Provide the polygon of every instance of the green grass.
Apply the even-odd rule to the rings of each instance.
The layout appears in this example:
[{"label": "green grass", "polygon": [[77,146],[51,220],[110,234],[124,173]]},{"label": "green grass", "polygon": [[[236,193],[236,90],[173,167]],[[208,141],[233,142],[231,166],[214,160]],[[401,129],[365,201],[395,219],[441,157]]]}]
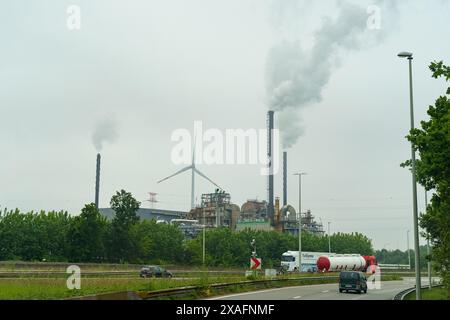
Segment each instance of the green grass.
[{"label": "green grass", "polygon": [[[305,280],[310,277],[322,277],[336,276],[339,274],[316,274],[310,273],[285,275],[278,278],[307,278],[301,282],[295,281],[284,281],[280,283],[249,285],[237,285],[221,291],[212,290],[210,284],[245,282],[244,271],[241,275],[201,272],[197,269],[181,274],[177,274],[176,277],[183,277],[183,279],[140,279],[137,272],[129,275],[121,275],[101,274],[93,276],[82,276],[81,283],[81,290],[68,290],[66,284],[67,274],[44,274],[52,267],[65,270],[63,266],[56,266],[48,264],[42,264],[40,270],[36,270],[37,274],[29,276],[20,276],[16,278],[0,278],[0,300],[9,299],[36,299],[40,300],[53,299],[60,299],[105,293],[129,291],[152,291],[189,286],[197,286],[201,288],[193,298],[221,294],[231,292],[242,292],[284,286],[290,286],[337,282],[337,279],[325,279],[318,281]],[[382,275],[382,281],[401,280],[399,275]],[[115,268],[108,269],[106,265],[90,265],[95,270],[120,271]],[[124,269],[136,267],[123,265]],[[263,276],[257,278],[263,280]]]},{"label": "green grass", "polygon": [[[433,288],[432,290],[426,289],[422,289],[422,300],[450,300],[450,295],[449,291],[444,288]],[[416,292],[412,292],[412,293],[406,296],[405,300],[416,300],[415,293]]]},{"label": "green grass", "polygon": [[56,278],[30,278],[0,279],[0,300],[34,300],[61,299],[80,296],[125,291],[152,291],[178,287],[204,285],[215,283],[243,281],[243,278],[229,278],[225,279],[219,278],[191,279],[184,280],[168,279],[114,278],[81,278],[81,290],[68,290],[66,284],[66,279]]}]

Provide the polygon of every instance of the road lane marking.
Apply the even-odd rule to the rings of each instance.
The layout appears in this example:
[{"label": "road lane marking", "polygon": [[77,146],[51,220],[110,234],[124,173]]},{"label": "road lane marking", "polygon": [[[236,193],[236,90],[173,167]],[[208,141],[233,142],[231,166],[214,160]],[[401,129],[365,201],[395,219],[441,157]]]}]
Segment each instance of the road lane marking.
[{"label": "road lane marking", "polygon": [[326,290],[322,291],[322,293],[328,293],[329,291],[330,290]]},{"label": "road lane marking", "polygon": [[205,299],[208,300],[219,300],[225,298],[241,296],[257,294],[262,293],[272,292],[277,291],[289,289],[289,286],[287,289],[286,287],[284,288],[271,289],[260,291],[247,292],[245,293],[235,294],[224,296],[217,297],[213,298]]},{"label": "road lane marking", "polygon": [[280,288],[270,289],[259,291],[253,291],[237,294],[232,294],[223,296],[219,296],[211,298],[203,299],[206,300],[218,300],[235,297],[249,295],[257,294],[262,293],[266,293],[275,291],[288,290],[304,288],[314,288],[330,286],[335,285],[337,285],[333,283],[329,283],[331,284],[326,284],[308,285],[304,286],[288,287],[284,287]]},{"label": "road lane marking", "polygon": [[292,299],[299,299],[303,296],[297,296]]}]

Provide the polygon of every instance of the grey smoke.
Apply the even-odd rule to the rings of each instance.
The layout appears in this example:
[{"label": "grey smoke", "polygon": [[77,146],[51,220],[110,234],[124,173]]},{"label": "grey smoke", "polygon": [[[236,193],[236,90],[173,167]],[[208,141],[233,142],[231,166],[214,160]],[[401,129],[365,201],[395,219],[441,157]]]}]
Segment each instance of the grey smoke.
[{"label": "grey smoke", "polygon": [[96,124],[92,137],[93,144],[98,152],[102,151],[104,143],[113,143],[117,141],[118,137],[117,123],[113,117],[109,116],[102,119]]},{"label": "grey smoke", "polygon": [[[367,26],[368,14],[367,9],[370,4],[375,4],[381,8],[382,22],[386,24],[388,13],[387,7],[389,7],[389,13],[395,12],[395,1],[382,0],[368,2],[362,1],[355,3],[348,1],[335,1],[338,13],[336,18],[324,17],[321,24],[312,34],[313,44],[308,48],[296,37],[289,39],[282,35],[277,44],[273,46],[268,54],[266,76],[268,103],[271,109],[277,111],[277,120],[281,133],[283,147],[287,149],[295,144],[304,131],[299,112],[303,107],[321,101],[323,89],[327,85],[334,70],[341,64],[341,60],[345,53],[378,43],[383,37],[383,30],[388,28],[383,24],[381,30],[370,30]],[[291,12],[293,7],[308,11],[306,1],[277,1],[276,5],[281,7],[275,12]],[[285,26],[298,28],[298,22],[283,22]],[[292,12],[285,17],[292,20]],[[297,16],[296,19],[301,21],[303,17]],[[277,33],[279,28],[275,27]],[[288,34],[293,32],[288,30]]]}]

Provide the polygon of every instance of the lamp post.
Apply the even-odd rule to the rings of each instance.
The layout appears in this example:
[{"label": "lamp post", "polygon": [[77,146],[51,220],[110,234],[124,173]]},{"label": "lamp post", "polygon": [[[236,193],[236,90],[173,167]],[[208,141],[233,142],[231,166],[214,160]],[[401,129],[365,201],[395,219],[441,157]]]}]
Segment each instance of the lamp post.
[{"label": "lamp post", "polygon": [[[412,172],[413,199],[413,208],[414,230],[414,237],[415,259],[416,292],[416,300],[421,300],[421,287],[420,264],[419,240],[418,219],[417,190],[416,175],[416,164],[415,151],[413,146],[411,142],[411,150]],[[410,96],[410,112],[411,130],[413,130],[415,126],[414,123],[414,114],[413,91],[412,70],[412,66],[413,54],[408,52],[402,52],[398,54],[398,57],[403,58],[407,58],[409,62],[409,74]]]},{"label": "lamp post", "polygon": [[301,213],[301,178],[303,175],[307,175],[307,173],[305,173],[301,172],[303,173],[299,173],[293,174],[299,177],[299,209],[298,207],[299,213],[298,222],[299,226],[298,231],[299,253],[299,268],[298,270],[301,274],[302,270],[302,256],[301,258],[302,252],[301,235],[302,233],[301,228],[302,230]]},{"label": "lamp post", "polygon": [[206,250],[206,245],[205,247],[206,237],[205,239],[206,233],[206,223],[205,210],[203,210],[203,242],[203,266],[205,266],[205,262],[206,254],[205,256]]},{"label": "lamp post", "polygon": [[[432,289],[432,285],[431,270],[430,250],[430,245],[429,234],[427,236],[427,248],[428,262],[427,266],[428,271],[429,287],[430,291]],[[427,212],[428,202],[427,190],[425,188],[425,213]]]},{"label": "lamp post", "polygon": [[331,241],[330,226],[331,222],[328,222],[328,232],[329,252],[331,255]]},{"label": "lamp post", "polygon": [[410,253],[409,238],[409,232],[411,231],[407,230],[407,245],[408,259],[409,271],[411,268],[411,258]]}]

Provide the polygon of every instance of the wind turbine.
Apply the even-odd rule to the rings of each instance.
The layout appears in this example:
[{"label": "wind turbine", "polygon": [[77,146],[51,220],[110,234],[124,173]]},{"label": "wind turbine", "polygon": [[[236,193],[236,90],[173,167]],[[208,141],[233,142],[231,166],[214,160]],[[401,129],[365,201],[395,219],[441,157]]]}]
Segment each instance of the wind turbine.
[{"label": "wind turbine", "polygon": [[196,173],[213,184],[220,189],[222,189],[222,188],[205,175],[196,168],[195,161],[195,145],[192,157],[192,162],[190,166],[186,167],[167,177],[157,182],[158,184],[165,181],[186,171],[191,170],[191,209],[194,209],[195,205],[194,201],[195,187],[195,173]]}]

